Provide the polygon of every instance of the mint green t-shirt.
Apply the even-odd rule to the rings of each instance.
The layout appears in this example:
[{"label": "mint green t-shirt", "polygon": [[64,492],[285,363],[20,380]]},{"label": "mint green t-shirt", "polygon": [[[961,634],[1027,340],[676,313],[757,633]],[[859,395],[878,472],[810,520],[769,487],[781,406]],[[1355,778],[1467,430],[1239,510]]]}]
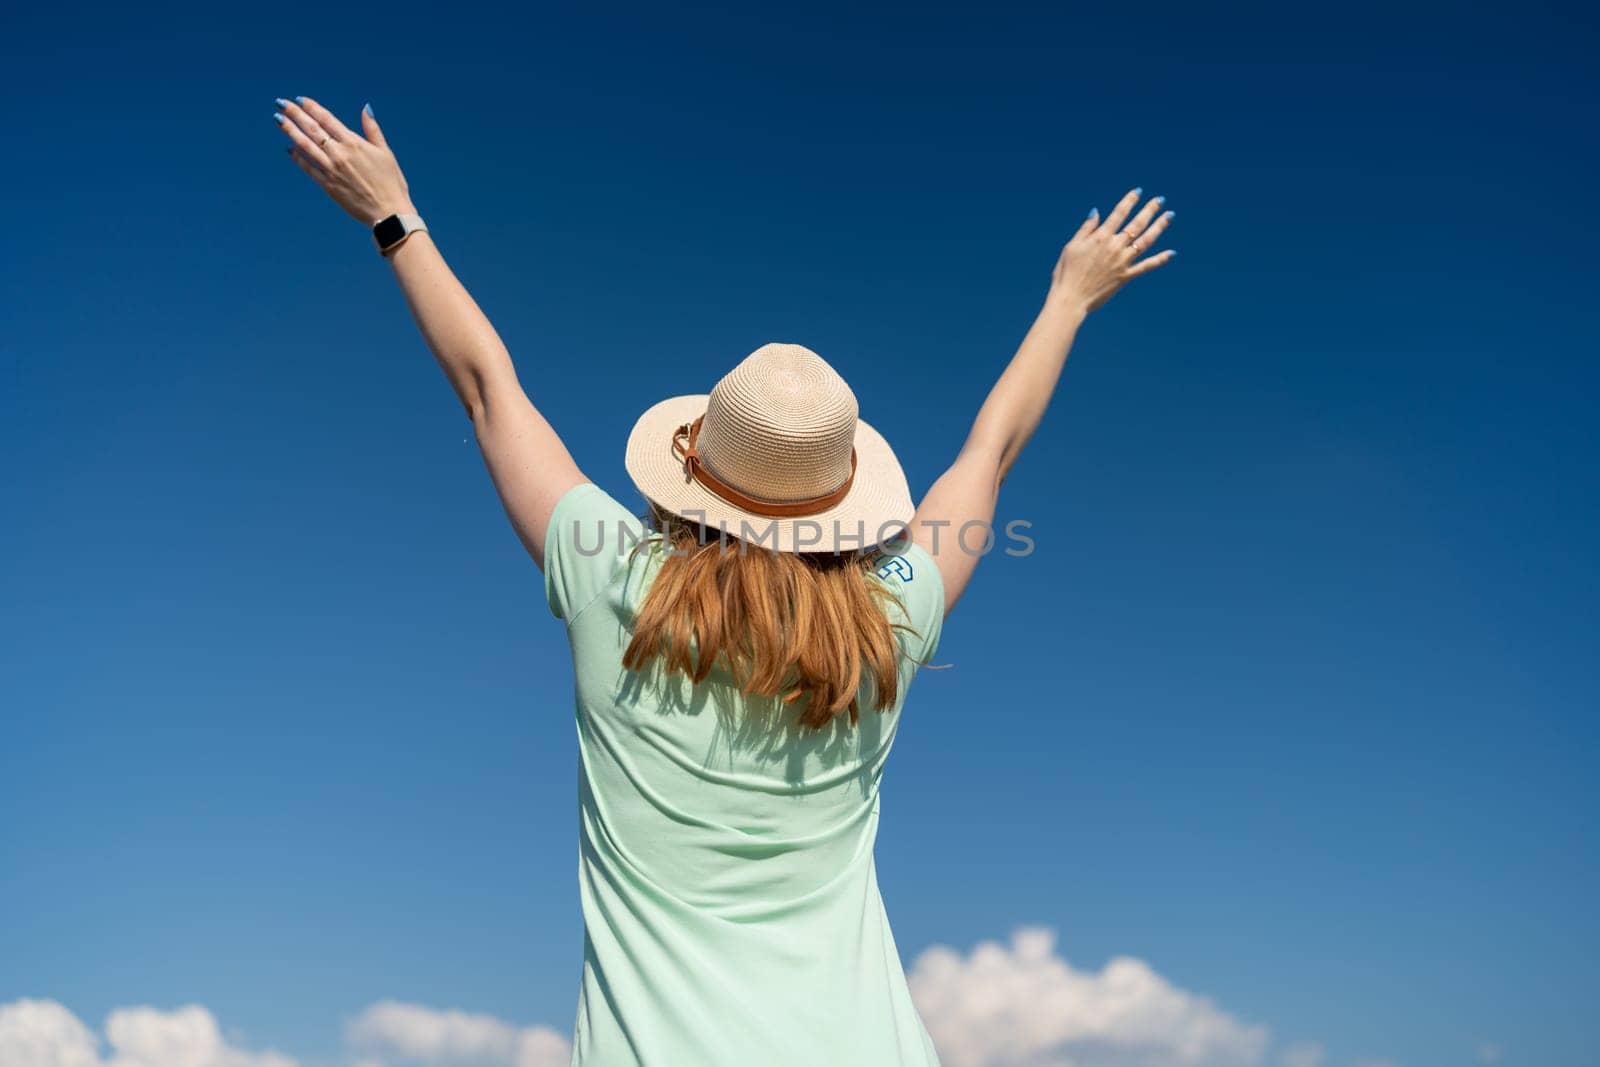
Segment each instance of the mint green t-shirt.
[{"label": "mint green t-shirt", "polygon": [[821,732],[797,727],[798,707],[741,696],[720,666],[699,687],[654,667],[636,674],[621,667],[634,613],[665,555],[660,546],[630,552],[648,533],[644,522],[593,483],[568,490],[556,506],[546,538],[545,579],[550,608],[566,625],[574,663],[579,754],[579,887],[587,937],[571,1062],[586,1067],[928,1067],[939,1059],[912,1001],[877,883],[873,853],[879,818],[879,786],[912,677],[937,646],[943,619],[943,587],[931,557],[917,545],[881,555],[876,575],[899,596],[890,617],[917,630],[901,636],[900,704],[880,714],[864,700],[858,725],[841,716]]}]

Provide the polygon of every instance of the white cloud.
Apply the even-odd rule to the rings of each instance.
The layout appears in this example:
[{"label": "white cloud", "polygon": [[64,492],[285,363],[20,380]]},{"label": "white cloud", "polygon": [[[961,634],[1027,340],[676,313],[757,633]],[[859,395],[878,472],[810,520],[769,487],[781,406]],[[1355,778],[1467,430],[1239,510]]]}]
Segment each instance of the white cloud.
[{"label": "white cloud", "polygon": [[55,1001],[24,999],[0,1006],[0,1063],[7,1067],[298,1067],[295,1060],[272,1051],[250,1052],[231,1046],[223,1037],[214,1017],[204,1008],[192,1004],[169,1012],[147,1007],[122,1008],[110,1013],[105,1026],[105,1042],[110,1048],[109,1056],[102,1056],[102,1040],[65,1007]]},{"label": "white cloud", "polygon": [[547,1026],[520,1027],[490,1015],[428,1008],[422,1005],[385,1001],[370,1006],[347,1025],[347,1039],[357,1050],[380,1058],[391,1057],[436,1067],[568,1067],[572,1050],[566,1038]]},{"label": "white cloud", "polygon": [[[1054,931],[1038,927],[1016,929],[1008,946],[986,940],[966,955],[942,945],[924,951],[907,970],[912,994],[947,1067],[1265,1067],[1270,1037],[1265,1027],[1240,1021],[1204,997],[1177,987],[1138,958],[1117,957],[1097,972],[1075,969],[1056,953]],[[24,999],[0,1005],[0,1067],[300,1067],[295,1059],[273,1051],[248,1051],[227,1041],[211,1012],[195,1004],[165,1012],[148,1006],[113,1010],[100,1035],[55,1000]],[[347,1022],[345,1035],[350,1067],[567,1067],[572,1052],[568,1037],[549,1027],[514,1024],[494,1016],[381,1000]],[[1274,1048],[1275,1067],[1323,1067],[1328,1062],[1322,1046],[1307,1042]],[[1494,1065],[1501,1050],[1485,1043],[1478,1051],[1483,1064]],[[1396,1067],[1387,1061],[1370,1060],[1350,1067]]]},{"label": "white cloud", "polygon": [[57,1002],[46,1000],[23,999],[0,1006],[0,1064],[22,1067],[97,1067],[100,1063],[98,1038],[68,1010]]},{"label": "white cloud", "polygon": [[252,1053],[231,1047],[223,1038],[215,1018],[205,1009],[197,1005],[189,1005],[170,1012],[144,1007],[120,1009],[111,1013],[106,1024],[106,1036],[116,1055],[108,1067],[296,1067],[295,1061],[275,1052]]},{"label": "white cloud", "polygon": [[1144,962],[1127,956],[1113,959],[1098,973],[1076,970],[1054,953],[1054,931],[1025,927],[1014,932],[1009,948],[994,942],[981,942],[966,959],[953,949],[936,945],[919,956],[908,973],[914,998],[947,1067],[1257,1067],[1269,1042],[1266,1028],[1237,1021],[1204,998],[1175,987]]}]

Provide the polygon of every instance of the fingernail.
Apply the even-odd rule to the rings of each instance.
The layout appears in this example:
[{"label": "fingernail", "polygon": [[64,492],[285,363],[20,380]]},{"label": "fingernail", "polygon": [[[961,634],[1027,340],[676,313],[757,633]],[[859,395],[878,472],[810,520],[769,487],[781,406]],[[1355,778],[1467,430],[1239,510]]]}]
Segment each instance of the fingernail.
[{"label": "fingernail", "polygon": [[1175,257],[1177,253],[1176,249],[1172,249],[1167,252],[1169,257]]},{"label": "fingernail", "polygon": [[370,103],[365,103],[363,109],[363,111],[370,117],[375,117],[372,107]]},{"label": "fingernail", "polygon": [[294,98],[296,103],[303,106],[307,98],[303,96],[298,96]]},{"label": "fingernail", "polygon": [[1164,214],[1164,219],[1171,221],[1170,220],[1175,217],[1175,211],[1168,210]]},{"label": "fingernail", "polygon": [[1134,196],[1138,196],[1142,195],[1142,187],[1137,187],[1132,191]]},{"label": "fingernail", "polygon": [[274,112],[273,117],[276,122],[281,125],[286,121],[285,116],[280,113]]},{"label": "fingernail", "polygon": [[275,104],[281,109],[287,107],[288,101],[283,98],[275,98]]},{"label": "fingernail", "polygon": [[1155,204],[1159,205],[1164,204],[1165,196],[1156,196],[1153,201]]},{"label": "fingernail", "polygon": [[1096,217],[1098,213],[1098,208],[1091,208],[1087,216],[1087,219],[1092,219]]}]

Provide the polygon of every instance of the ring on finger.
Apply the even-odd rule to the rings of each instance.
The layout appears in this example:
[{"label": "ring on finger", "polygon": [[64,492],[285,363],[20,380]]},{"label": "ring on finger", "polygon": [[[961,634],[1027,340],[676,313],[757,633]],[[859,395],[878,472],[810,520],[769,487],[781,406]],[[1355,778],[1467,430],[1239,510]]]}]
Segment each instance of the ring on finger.
[{"label": "ring on finger", "polygon": [[325,133],[318,143],[319,147],[325,147],[329,141],[334,139],[331,133]]}]

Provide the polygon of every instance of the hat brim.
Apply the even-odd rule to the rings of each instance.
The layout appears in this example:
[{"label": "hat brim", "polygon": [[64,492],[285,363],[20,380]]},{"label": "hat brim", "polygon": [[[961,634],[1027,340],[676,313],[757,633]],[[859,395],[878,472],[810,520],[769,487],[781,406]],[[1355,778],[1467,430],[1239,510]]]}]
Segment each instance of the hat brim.
[{"label": "hat brim", "polygon": [[815,514],[792,518],[776,518],[745,511],[722,499],[686,474],[683,462],[673,448],[673,432],[707,412],[708,393],[671,397],[650,407],[637,419],[627,444],[625,466],[638,491],[665,510],[760,547],[781,552],[827,552],[869,548],[894,537],[909,524],[915,510],[904,471],[886,439],[865,421],[856,419],[856,471],[849,491],[839,503]]}]

